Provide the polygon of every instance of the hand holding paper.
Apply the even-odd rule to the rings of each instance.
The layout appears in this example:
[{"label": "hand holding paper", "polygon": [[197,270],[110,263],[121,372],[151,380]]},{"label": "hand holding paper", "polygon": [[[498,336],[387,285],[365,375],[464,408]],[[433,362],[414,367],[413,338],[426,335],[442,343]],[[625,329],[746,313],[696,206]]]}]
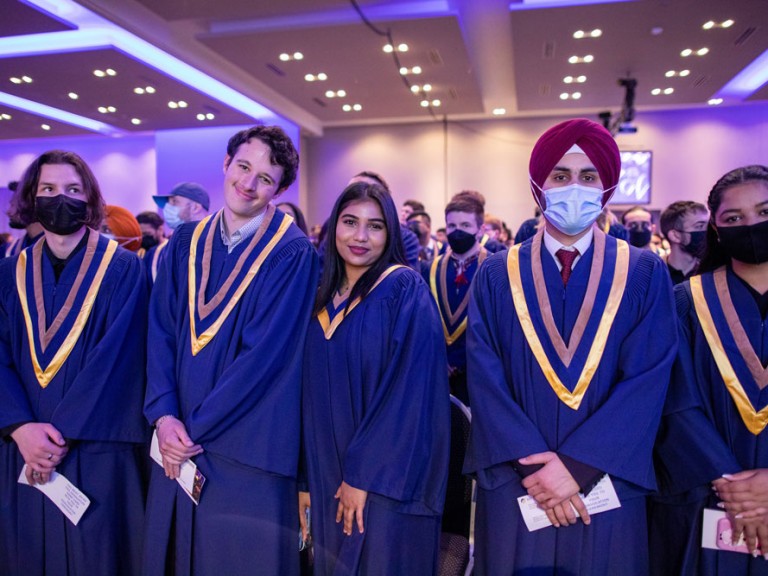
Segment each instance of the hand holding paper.
[{"label": "hand holding paper", "polygon": [[12,432],[11,436],[16,443],[25,462],[25,470],[28,485],[45,484],[54,470],[57,464],[61,462],[68,452],[66,441],[60,432],[51,423],[35,423],[31,422],[21,425]]},{"label": "hand holding paper", "polygon": [[180,465],[190,458],[203,452],[202,447],[194,443],[188,435],[183,423],[173,416],[168,416],[156,429],[159,450],[162,457],[162,464],[169,479],[178,479],[180,475]]}]

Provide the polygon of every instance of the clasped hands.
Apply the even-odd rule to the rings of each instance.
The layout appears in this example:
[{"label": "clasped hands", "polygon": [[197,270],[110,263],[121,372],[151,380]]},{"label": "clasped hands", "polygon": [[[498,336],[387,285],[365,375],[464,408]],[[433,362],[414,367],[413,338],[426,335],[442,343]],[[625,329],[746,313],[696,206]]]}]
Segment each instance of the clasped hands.
[{"label": "clasped hands", "polygon": [[718,503],[719,507],[725,509],[731,521],[733,544],[737,543],[743,533],[749,551],[755,558],[762,552],[765,559],[768,560],[768,469],[754,469],[742,471],[734,474],[725,474],[711,483],[713,489],[722,502]]},{"label": "clasped hands", "polygon": [[534,498],[547,515],[549,519],[555,527],[574,525],[580,517],[584,524],[590,524],[590,517],[580,496],[578,485],[556,453],[550,451],[532,454],[519,460],[520,464],[529,465],[543,464],[542,468],[523,479],[522,484],[530,496]]},{"label": "clasped hands", "polygon": [[191,440],[182,422],[173,416],[165,416],[156,428],[159,449],[162,456],[163,466],[167,477],[173,480],[179,478],[181,464],[187,460],[203,452],[203,448]]},{"label": "clasped hands", "polygon": [[57,466],[65,457],[69,449],[63,436],[51,423],[39,423],[31,422],[19,426],[10,434],[16,444],[27,466],[25,474],[27,482],[31,485],[46,483]]}]

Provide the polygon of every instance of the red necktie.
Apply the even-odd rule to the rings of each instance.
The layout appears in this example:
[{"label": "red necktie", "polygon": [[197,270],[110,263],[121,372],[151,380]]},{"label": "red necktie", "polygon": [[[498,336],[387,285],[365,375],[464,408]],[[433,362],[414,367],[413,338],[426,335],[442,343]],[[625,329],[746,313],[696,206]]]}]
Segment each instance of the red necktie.
[{"label": "red necktie", "polygon": [[563,282],[566,286],[572,271],[573,262],[579,254],[577,249],[570,251],[561,248],[555,254],[562,265],[561,274]]}]

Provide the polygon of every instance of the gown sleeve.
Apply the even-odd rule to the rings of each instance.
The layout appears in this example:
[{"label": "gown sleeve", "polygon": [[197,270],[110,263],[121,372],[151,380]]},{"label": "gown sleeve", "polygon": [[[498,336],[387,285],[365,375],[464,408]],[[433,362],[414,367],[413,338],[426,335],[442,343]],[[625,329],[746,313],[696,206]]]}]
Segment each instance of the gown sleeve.
[{"label": "gown sleeve", "polygon": [[628,278],[624,306],[634,301],[639,303],[615,320],[633,323],[619,345],[616,378],[605,401],[568,436],[558,451],[574,459],[646,489],[656,489],[655,477],[651,463],[653,446],[662,412],[672,365],[678,346],[671,281],[662,261],[652,253],[641,253],[637,263]]},{"label": "gown sleeve", "polygon": [[507,278],[505,262],[506,251],[488,259],[478,271],[472,282],[468,316],[467,339],[468,386],[472,407],[472,421],[469,446],[464,468],[465,473],[475,473],[482,488],[493,489],[519,477],[514,461],[534,453],[543,452],[549,449],[544,437],[513,396],[508,380],[512,377],[507,368],[500,318],[514,318],[512,298]]},{"label": "gown sleeve", "polygon": [[411,270],[403,270],[391,276],[391,296],[382,302],[382,322],[389,335],[387,365],[383,367],[379,382],[343,458],[343,479],[352,486],[397,501],[402,512],[435,516],[442,512],[447,478],[450,437],[450,410],[445,346],[436,307],[425,283]]},{"label": "gown sleeve", "polygon": [[725,473],[734,473],[740,471],[742,467],[716,428],[703,400],[702,390],[694,367],[693,350],[694,333],[697,323],[693,306],[689,283],[685,282],[675,287],[675,293],[680,339],[680,345],[673,372],[656,446],[659,480],[664,493],[677,494],[711,482]]}]

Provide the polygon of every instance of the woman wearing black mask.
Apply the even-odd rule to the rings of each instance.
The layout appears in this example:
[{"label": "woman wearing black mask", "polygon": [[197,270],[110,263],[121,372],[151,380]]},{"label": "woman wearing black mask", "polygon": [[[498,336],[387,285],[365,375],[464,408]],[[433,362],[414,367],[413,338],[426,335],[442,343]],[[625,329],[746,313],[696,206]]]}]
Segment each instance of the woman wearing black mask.
[{"label": "woman wearing black mask", "polygon": [[[139,450],[148,433],[142,414],[145,363],[146,289],[139,258],[94,230],[103,219],[104,205],[96,179],[81,158],[72,152],[50,151],[37,158],[25,172],[13,202],[14,217],[22,221],[38,220],[45,229],[44,238],[17,256],[0,261],[0,436],[0,569],[12,574],[133,574],[138,572],[144,499]],[[91,500],[81,519],[69,518],[36,488],[60,486],[66,479]]]},{"label": "woman wearing black mask", "polygon": [[[681,340],[678,359],[674,370],[657,448],[661,463],[661,488],[669,506],[655,505],[650,537],[658,543],[652,566],[653,573],[682,574],[768,574],[768,432],[764,431],[768,422],[768,240],[768,167],[756,165],[736,169],[723,176],[711,190],[707,204],[711,214],[708,226],[707,249],[699,268],[700,274],[675,288]],[[702,547],[702,542],[710,542],[713,548]],[[680,526],[690,528],[681,534]]]}]

